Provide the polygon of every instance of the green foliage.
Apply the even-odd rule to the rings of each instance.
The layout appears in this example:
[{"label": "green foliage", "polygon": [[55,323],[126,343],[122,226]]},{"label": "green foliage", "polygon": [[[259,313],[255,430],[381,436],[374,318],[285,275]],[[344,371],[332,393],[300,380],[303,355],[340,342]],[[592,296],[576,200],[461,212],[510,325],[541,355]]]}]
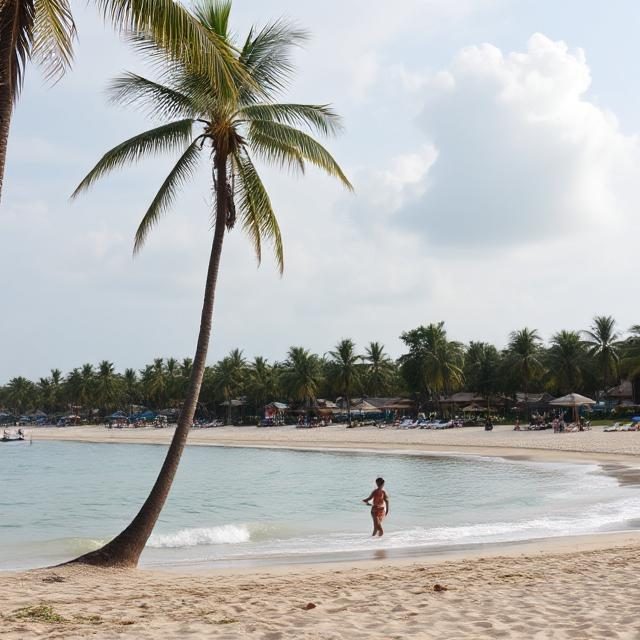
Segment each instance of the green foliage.
[{"label": "green foliage", "polygon": [[[301,347],[290,348],[284,361],[272,363],[259,356],[248,363],[241,350],[235,349],[219,361],[206,368],[202,389],[200,410],[206,415],[234,414],[235,409],[223,410],[223,402],[243,398],[245,415],[261,415],[266,404],[272,401],[281,401],[307,409],[313,407],[318,396],[334,400],[337,396],[364,397],[411,395],[437,403],[441,396],[463,389],[488,398],[498,396],[511,397],[518,391],[537,393],[547,390],[555,396],[576,391],[592,397],[602,384],[598,355],[580,337],[580,332],[563,330],[554,334],[546,349],[535,330],[525,329],[512,333],[508,346],[502,353],[488,343],[472,342],[465,348],[458,342],[449,340],[443,323],[422,326],[401,334],[407,351],[395,362],[386,354],[380,342],[370,342],[361,357],[352,340],[342,340],[323,358]],[[94,365],[87,363],[64,374],[57,368],[35,382],[22,377],[14,377],[0,388],[0,409],[18,415],[39,409],[52,414],[68,413],[75,406],[84,415],[95,409],[102,417],[117,409],[129,412],[132,405],[142,405],[157,410],[180,407],[192,372],[192,359],[158,358],[138,371],[130,368],[118,373],[112,362],[106,360]],[[631,328],[626,340],[618,340],[621,373],[633,380],[640,375],[640,324]]]},{"label": "green foliage", "polygon": [[74,196],[89,188],[96,180],[126,164],[139,162],[142,158],[172,150],[181,152],[179,159],[161,186],[139,225],[135,238],[134,253],[142,248],[150,231],[173,205],[179,191],[195,173],[199,158],[206,151],[214,167],[225,166],[228,183],[220,185],[214,176],[215,211],[226,210],[226,227],[231,231],[238,216],[260,263],[264,241],[272,246],[278,268],[282,273],[284,262],[282,238],[270,198],[252,159],[253,154],[269,164],[305,170],[307,163],[316,166],[351,190],[351,185],[340,167],[330,154],[311,134],[334,135],[341,129],[340,119],[328,105],[278,104],[274,99],[276,94],[287,87],[292,73],[291,49],[303,41],[305,34],[280,20],[260,30],[252,29],[241,48],[229,31],[231,2],[204,0],[195,5],[193,15],[189,14],[188,24],[196,23],[198,33],[203,32],[223,46],[242,73],[233,77],[233,91],[226,93],[191,58],[176,54],[148,27],[130,36],[131,43],[158,69],[158,80],[150,80],[136,74],[128,73],[114,80],[110,87],[111,100],[128,107],[139,107],[150,115],[173,120],[125,141],[105,154],[79,185]]},{"label": "green foliage", "polygon": [[448,394],[458,389],[462,384],[464,379],[463,368],[463,347],[461,343],[448,340],[443,321],[416,328],[401,335],[401,339],[409,351],[400,358],[401,372],[410,390],[418,394],[436,401],[441,393]]}]

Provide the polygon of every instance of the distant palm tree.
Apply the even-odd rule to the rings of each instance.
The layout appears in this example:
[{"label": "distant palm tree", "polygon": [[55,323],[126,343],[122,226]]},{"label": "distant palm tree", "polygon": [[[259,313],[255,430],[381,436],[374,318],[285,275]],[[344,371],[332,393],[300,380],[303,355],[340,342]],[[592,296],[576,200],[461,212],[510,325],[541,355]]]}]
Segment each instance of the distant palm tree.
[{"label": "distant palm tree", "polygon": [[366,379],[367,393],[372,396],[376,396],[384,393],[388,388],[395,369],[395,365],[385,352],[382,344],[378,342],[371,342],[365,349],[364,361],[366,362]]},{"label": "distant palm tree", "polygon": [[112,410],[117,400],[119,383],[118,378],[115,372],[113,363],[105,360],[99,363],[95,379],[96,383],[96,391],[97,401],[102,409],[108,410]]},{"label": "distant palm tree", "polygon": [[625,374],[634,377],[640,376],[640,325],[634,325],[629,330],[630,334],[629,338],[625,340],[622,346],[621,368],[623,369]]},{"label": "distant palm tree", "polygon": [[543,366],[541,356],[541,340],[539,335],[535,329],[525,328],[511,333],[507,349],[509,362],[512,368],[516,370],[523,385],[525,403],[528,411],[528,398],[530,381],[534,375],[543,370]]},{"label": "distant palm tree", "polygon": [[572,392],[581,387],[583,378],[582,373],[586,363],[586,351],[585,346],[578,332],[563,330],[553,335],[550,346],[547,352],[547,360],[551,380],[562,395]]},{"label": "distant palm tree", "polygon": [[307,418],[311,408],[316,401],[318,389],[322,378],[321,362],[318,356],[301,347],[291,347],[283,364],[282,377],[283,386],[289,398],[304,405]]},{"label": "distant palm tree", "polygon": [[409,353],[403,355],[400,359],[403,374],[410,386],[415,388],[422,394],[426,393],[435,402],[439,405],[441,393],[449,393],[455,388],[462,384],[464,379],[463,366],[464,355],[462,346],[459,342],[449,341],[444,326],[444,322],[439,322],[420,327],[402,334],[401,338],[409,348]]},{"label": "distant palm tree", "polygon": [[250,364],[248,383],[249,394],[258,413],[262,411],[269,400],[273,399],[277,399],[278,389],[278,369],[275,365],[270,365],[265,358],[259,356]]},{"label": "distant palm tree", "polygon": [[127,368],[124,372],[122,379],[124,393],[129,410],[131,411],[131,405],[139,402],[138,377],[136,371],[131,368]]},{"label": "distant palm tree", "polygon": [[[159,44],[145,32],[134,36],[134,44],[164,70],[160,83],[129,73],[116,80],[112,87],[112,98],[121,103],[139,105],[171,121],[124,142],[107,153],[80,184],[75,194],[85,190],[106,173],[149,154],[180,149],[181,155],[145,214],[136,234],[134,253],[141,249],[150,231],[172,204],[177,191],[186,179],[194,174],[198,158],[204,153],[211,159],[215,200],[214,231],[198,340],[189,387],[170,449],[152,491],[132,523],[118,536],[104,547],[78,559],[91,564],[132,566],[136,564],[169,493],[193,419],[202,383],[211,331],[216,285],[225,234],[233,228],[238,216],[260,260],[263,240],[272,242],[278,267],[283,270],[283,254],[280,230],[267,192],[252,161],[252,153],[271,164],[303,170],[307,163],[317,166],[350,188],[350,183],[332,156],[310,135],[297,127],[303,127],[327,135],[339,131],[340,123],[336,114],[326,105],[279,104],[274,99],[286,86],[292,71],[290,48],[302,42],[306,34],[280,20],[259,30],[252,29],[243,44],[235,45],[228,28],[231,3],[207,0],[196,5],[195,14],[202,27],[236,53],[238,63],[250,81],[237,78],[233,95],[222,95],[219,88],[184,59],[169,60]],[[197,126],[201,129],[196,135],[192,130]]]},{"label": "distant palm tree", "polygon": [[[19,97],[27,61],[31,59],[44,68],[47,79],[56,81],[71,64],[76,31],[69,0],[1,0],[0,5],[0,193],[1,197],[8,138],[13,107]],[[234,90],[234,78],[245,76],[226,43],[206,30],[179,3],[172,0],[94,0],[104,17],[111,20],[117,28],[140,32],[151,33],[171,57],[187,61],[191,67],[206,75],[209,81],[227,95]]]},{"label": "distant palm tree", "polygon": [[78,400],[80,405],[86,409],[92,409],[95,402],[95,371],[93,365],[89,363],[85,363],[80,370],[80,379]]},{"label": "distant palm tree", "polygon": [[610,383],[617,381],[621,349],[620,335],[616,330],[616,323],[614,318],[610,316],[595,316],[590,330],[582,332],[585,338],[585,344],[590,355],[596,360],[601,376],[603,392],[605,395]]},{"label": "distant palm tree", "polygon": [[214,373],[215,387],[222,392],[224,398],[226,409],[225,423],[230,425],[231,417],[232,400],[235,399],[241,390],[246,370],[246,362],[240,349],[233,349],[230,354],[219,362],[214,369]]},{"label": "distant palm tree", "polygon": [[342,339],[329,354],[331,356],[330,367],[331,373],[336,387],[344,397],[346,401],[348,421],[348,427],[352,427],[351,397],[355,386],[359,382],[360,376],[359,364],[361,363],[362,357],[356,354],[354,342],[350,339]]},{"label": "distant palm tree", "polygon": [[10,380],[7,386],[8,393],[7,396],[11,408],[18,417],[29,407],[35,394],[35,385],[26,378],[19,376]]},{"label": "distant palm tree", "polygon": [[466,385],[469,389],[482,395],[487,401],[489,409],[491,396],[497,389],[497,382],[499,374],[500,362],[500,355],[495,346],[482,342],[475,342],[471,341],[467,349],[464,358],[464,372]]}]

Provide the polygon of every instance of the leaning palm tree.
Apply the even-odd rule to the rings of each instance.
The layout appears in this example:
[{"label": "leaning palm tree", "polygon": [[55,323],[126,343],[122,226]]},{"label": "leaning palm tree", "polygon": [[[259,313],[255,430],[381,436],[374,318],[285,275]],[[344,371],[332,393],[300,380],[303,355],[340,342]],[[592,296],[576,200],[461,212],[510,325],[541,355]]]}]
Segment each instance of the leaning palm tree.
[{"label": "leaning palm tree", "polygon": [[360,371],[359,367],[362,357],[356,354],[355,347],[355,343],[350,339],[343,339],[336,346],[334,350],[329,352],[331,359],[329,368],[337,388],[344,396],[347,408],[348,423],[348,427],[352,428],[351,396],[355,385],[359,382],[360,376]]},{"label": "leaning palm tree", "polygon": [[602,377],[602,391],[605,395],[610,382],[614,382],[618,375],[621,343],[619,334],[616,329],[616,323],[614,318],[610,316],[596,316],[590,329],[582,332],[585,338],[585,344],[591,357],[596,361]]},{"label": "leaning palm tree", "polygon": [[[1,197],[8,137],[13,109],[21,90],[26,63],[31,60],[42,66],[48,79],[55,81],[70,67],[73,57],[73,47],[76,31],[69,0],[0,0],[0,193]],[[234,93],[237,76],[246,78],[226,42],[203,27],[180,3],[172,0],[94,0],[97,7],[116,28],[150,33],[173,59],[179,59],[203,75],[224,94]]]},{"label": "leaning palm tree", "polygon": [[182,62],[168,57],[160,46],[148,35],[135,35],[134,44],[164,68],[160,81],[153,81],[134,74],[126,74],[112,84],[112,95],[119,103],[138,105],[170,121],[124,142],[105,154],[77,188],[74,196],[85,190],[106,173],[147,156],[170,150],[179,150],[181,155],[146,212],[136,232],[134,254],[141,250],[149,233],[171,206],[180,187],[195,171],[198,159],[204,155],[211,160],[215,200],[213,237],[205,288],[199,335],[189,384],[173,440],[155,484],[139,513],[124,531],[104,547],[80,558],[80,562],[103,565],[132,566],[136,564],[168,495],[193,419],[202,383],[211,330],[216,286],[225,235],[233,229],[238,217],[260,261],[263,241],[271,242],[279,270],[283,270],[283,249],[279,227],[269,196],[253,162],[252,154],[276,166],[304,170],[309,163],[340,180],[349,189],[351,185],[334,159],[311,135],[299,127],[327,135],[339,131],[340,119],[328,106],[279,104],[275,99],[286,86],[292,72],[291,47],[302,42],[305,34],[280,20],[259,30],[252,29],[244,42],[236,47],[229,34],[228,25],[231,3],[206,1],[196,7],[195,14],[203,27],[236,51],[237,61],[251,81],[238,80],[235,92],[223,96],[207,77]]}]

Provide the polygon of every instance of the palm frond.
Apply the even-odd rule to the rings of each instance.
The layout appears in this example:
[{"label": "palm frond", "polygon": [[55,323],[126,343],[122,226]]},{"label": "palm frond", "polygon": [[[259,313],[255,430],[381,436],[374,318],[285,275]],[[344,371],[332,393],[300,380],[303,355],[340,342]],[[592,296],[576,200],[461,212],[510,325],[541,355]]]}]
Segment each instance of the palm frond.
[{"label": "palm frond", "polygon": [[167,118],[186,117],[195,118],[198,114],[197,110],[188,96],[175,89],[147,79],[134,73],[127,72],[110,82],[107,91],[110,101],[124,106],[139,105],[142,110],[150,115]]},{"label": "palm frond", "polygon": [[26,64],[31,55],[31,51],[35,18],[35,6],[33,0],[20,1],[16,0],[14,2],[0,4],[0,43],[2,43],[2,49],[9,52],[8,68],[3,69],[3,81],[8,83],[9,94],[15,103],[19,95],[23,83]]},{"label": "palm frond", "polygon": [[171,89],[188,97],[193,109],[202,115],[214,112],[219,104],[228,102],[227,96],[216,90],[207,74],[200,73],[188,67],[180,61],[172,60],[165,49],[155,41],[151,35],[140,33],[130,33],[125,37],[133,47],[154,70],[163,84]]},{"label": "palm frond", "polygon": [[199,0],[193,7],[192,11],[195,16],[204,26],[224,40],[229,41],[228,27],[232,4],[231,0]]},{"label": "palm frond", "polygon": [[267,163],[288,169],[293,172],[298,171],[304,173],[305,169],[305,165],[303,157],[299,150],[290,145],[286,144],[275,138],[267,135],[259,131],[255,131],[251,136],[250,141],[250,145],[254,153]]},{"label": "palm frond", "polygon": [[173,203],[179,189],[191,176],[196,168],[201,148],[199,139],[195,139],[184,152],[161,186],[140,224],[136,232],[134,246],[134,256],[141,250],[151,229],[155,226],[161,217],[166,213]]},{"label": "palm frond", "polygon": [[[286,89],[294,69],[291,53],[292,47],[302,45],[308,38],[308,32],[297,27],[285,20],[281,19],[267,25],[256,33],[252,27],[240,53],[239,61],[253,81],[254,85],[248,84],[244,86],[240,96],[242,103],[250,103],[260,99],[261,95],[271,96],[276,95]],[[260,91],[254,90],[256,84]]]},{"label": "palm frond", "polygon": [[178,2],[174,0],[96,0],[99,10],[121,30],[149,34],[164,49],[172,60],[181,62],[187,68],[207,76],[212,86],[225,97],[232,98],[237,96],[239,83],[254,87],[253,81],[239,63],[232,50],[225,41],[202,25],[197,19]]},{"label": "palm frond", "polygon": [[255,120],[261,120],[296,126],[304,126],[325,136],[335,135],[342,130],[341,118],[337,114],[329,105],[279,104],[254,104],[243,107],[239,112],[240,118],[250,121]]},{"label": "palm frond", "polygon": [[35,61],[43,67],[47,80],[57,81],[71,65],[73,58],[73,43],[77,36],[76,28],[68,0],[36,0],[36,10],[33,34],[33,41],[32,54]]},{"label": "palm frond", "polygon": [[71,197],[74,198],[82,192],[88,189],[93,183],[106,174],[130,162],[135,162],[145,155],[162,153],[187,144],[191,141],[193,120],[185,119],[170,123],[145,132],[127,140],[106,153],[81,182],[74,192]]},{"label": "palm frond", "polygon": [[310,163],[325,171],[329,175],[337,178],[350,190],[354,189],[336,161],[326,149],[309,135],[290,126],[274,122],[264,121],[252,121],[249,126],[249,133],[248,138],[251,145],[264,155],[265,150],[272,144],[274,148],[287,147],[298,153],[302,160]]},{"label": "palm frond", "polygon": [[267,239],[273,246],[274,255],[280,273],[283,274],[284,264],[284,257],[282,239],[279,225],[268,194],[264,185],[250,157],[244,152],[239,152],[234,155],[233,159],[234,169],[237,175],[240,198],[240,211],[243,228],[253,243],[259,265],[262,257],[262,240]]}]

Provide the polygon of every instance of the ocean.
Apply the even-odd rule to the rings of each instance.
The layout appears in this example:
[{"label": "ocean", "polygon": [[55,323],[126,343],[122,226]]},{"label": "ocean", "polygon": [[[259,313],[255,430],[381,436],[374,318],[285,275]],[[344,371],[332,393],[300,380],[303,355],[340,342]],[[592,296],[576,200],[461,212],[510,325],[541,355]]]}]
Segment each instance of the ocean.
[{"label": "ocean", "polygon": [[[499,458],[278,450],[274,449],[188,446],[166,506],[141,559],[142,566],[167,568],[191,566],[234,567],[381,557],[452,550],[482,544],[504,544],[524,540],[629,529],[635,526],[640,509],[640,489],[619,485],[616,479],[601,472],[597,465],[510,461]],[[119,532],[135,514],[150,489],[166,452],[166,446],[39,441],[3,444],[0,453],[0,571],[56,564],[94,548]],[[382,475],[392,502],[383,539],[372,539],[369,509],[361,501],[373,490],[375,477]]]}]

